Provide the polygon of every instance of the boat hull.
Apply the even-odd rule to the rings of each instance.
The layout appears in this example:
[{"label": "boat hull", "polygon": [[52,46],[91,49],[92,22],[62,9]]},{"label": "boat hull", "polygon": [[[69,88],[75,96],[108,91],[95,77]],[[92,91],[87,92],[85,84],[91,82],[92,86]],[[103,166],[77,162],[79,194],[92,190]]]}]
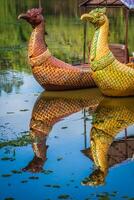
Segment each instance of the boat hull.
[{"label": "boat hull", "polygon": [[90,68],[88,66],[88,68],[80,66],[73,66],[62,61],[52,56],[50,56],[45,62],[38,66],[38,65],[32,67],[32,71],[34,76],[37,81],[44,89],[49,91],[68,90],[79,89],[96,87],[96,85],[92,77],[92,72]]}]

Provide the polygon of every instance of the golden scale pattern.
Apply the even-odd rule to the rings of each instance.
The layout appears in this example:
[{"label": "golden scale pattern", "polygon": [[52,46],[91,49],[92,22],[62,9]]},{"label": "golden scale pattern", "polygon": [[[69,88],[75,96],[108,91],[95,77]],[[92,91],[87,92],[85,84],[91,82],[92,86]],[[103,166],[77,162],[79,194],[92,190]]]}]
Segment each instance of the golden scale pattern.
[{"label": "golden scale pattern", "polygon": [[104,94],[108,96],[133,96],[134,94],[134,69],[131,68],[123,64],[119,63],[119,61],[115,60],[113,63],[102,70],[101,70],[94,72],[93,77],[96,83],[102,92]]},{"label": "golden scale pattern", "polygon": [[[97,185],[104,184],[106,175],[108,171],[109,165],[110,164],[108,158],[112,159],[110,158],[112,157],[108,157],[109,149],[116,135],[121,131],[130,126],[134,124],[134,106],[133,104],[134,98],[126,98],[114,99],[105,97],[100,103],[97,108],[94,114],[94,118],[90,136],[90,144],[91,142],[90,148],[84,150],[84,154],[91,158],[95,164],[97,168],[97,171],[95,167],[95,169],[91,175],[83,181],[84,186],[85,185]],[[131,148],[130,147],[127,143],[127,148]],[[126,157],[126,155],[122,155],[120,156]],[[115,159],[116,161],[116,156]]]},{"label": "golden scale pattern", "polygon": [[[106,20],[104,24],[105,25],[100,26],[95,32],[94,39],[94,43],[92,43],[92,45],[90,53],[100,58],[99,60],[95,59],[92,62],[92,59],[90,63],[93,70],[93,78],[96,84],[104,95],[111,96],[133,96],[134,94],[134,64],[129,64],[125,65],[125,64],[119,62],[114,56],[108,47],[108,42],[102,42],[105,41],[109,41],[105,39],[107,39],[109,30],[109,21],[105,15]],[[92,16],[96,11],[99,12],[96,8],[95,10],[91,11]],[[104,51],[101,51],[97,52],[97,49],[101,49]],[[102,10],[99,11],[102,12]]]},{"label": "golden scale pattern", "polygon": [[[52,127],[55,123],[59,121],[63,118],[71,114],[79,111],[86,107],[87,107],[92,110],[93,107],[96,107],[103,98],[103,96],[99,93],[91,93],[91,95],[87,96],[81,96],[77,98],[77,95],[74,99],[74,97],[66,97],[66,93],[65,92],[64,97],[49,97],[49,93],[48,92],[48,97],[44,96],[47,95],[47,92],[46,92],[42,94],[41,95],[35,104],[33,110],[31,119],[30,128],[44,134],[48,135]],[[93,90],[97,90],[95,89],[90,89]],[[73,93],[75,94],[75,90]],[[90,90],[89,93],[90,95]]]},{"label": "golden scale pattern", "polygon": [[61,119],[65,117],[81,110],[87,106],[89,110],[97,106],[99,103],[103,98],[102,94],[97,90],[99,89],[94,88],[94,89],[78,91],[55,92],[43,92],[37,100],[34,106],[32,113],[30,125],[30,134],[33,140],[33,145],[32,143],[33,150],[36,156],[40,158],[46,158],[46,154],[47,148],[45,141],[51,130],[54,124],[61,120]]},{"label": "golden scale pattern", "polygon": [[105,166],[107,163],[107,155],[109,147],[114,139],[115,136],[121,131],[130,126],[134,124],[134,105],[132,104],[134,100],[134,98],[118,99],[107,99],[105,98],[100,104],[97,108],[95,114],[95,119],[93,123],[93,127],[91,131],[91,142],[93,139],[94,143],[91,143],[91,147],[92,153],[95,163],[98,167],[100,166],[103,170],[107,170],[107,166]]}]

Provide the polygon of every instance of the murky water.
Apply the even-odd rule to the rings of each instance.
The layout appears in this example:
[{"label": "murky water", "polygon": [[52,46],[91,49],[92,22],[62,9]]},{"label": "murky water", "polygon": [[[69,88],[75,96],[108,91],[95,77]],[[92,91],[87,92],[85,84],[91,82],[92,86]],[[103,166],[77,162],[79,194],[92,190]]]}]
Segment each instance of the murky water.
[{"label": "murky water", "polygon": [[[78,91],[58,92],[44,92],[43,90],[34,79],[27,64],[26,57],[26,42],[29,36],[30,31],[29,26],[25,25],[28,29],[23,30],[20,37],[19,30],[21,26],[14,18],[25,7],[31,7],[37,4],[33,1],[21,2],[20,6],[14,5],[14,9],[10,11],[11,1],[3,1],[2,5],[4,9],[3,20],[0,25],[4,29],[0,39],[0,52],[2,52],[0,56],[0,129],[0,184],[1,188],[0,193],[0,199],[21,200],[27,199],[34,200],[56,200],[61,199],[84,200],[109,200],[134,199],[134,164],[133,160],[134,156],[134,98],[104,98],[97,89],[90,89]],[[76,38],[70,39],[79,29],[80,39],[82,36],[82,27],[78,19],[78,10],[69,4],[70,12],[63,15],[59,14],[60,10],[58,5],[51,1],[46,4],[49,11],[48,15],[52,10],[54,3],[55,19],[54,23],[51,16],[48,17],[48,30],[55,30],[57,41],[52,39],[53,34],[51,33],[48,42],[53,52],[64,60],[70,61],[82,59],[82,42],[76,42]],[[77,49],[77,53],[73,57],[70,48]],[[9,36],[7,30],[11,27],[14,34]],[[66,32],[67,30],[72,30],[70,38]],[[72,44],[76,44],[76,47],[80,46],[80,48],[74,48]],[[134,28],[131,27],[131,34]],[[62,44],[64,44],[61,51]]]}]

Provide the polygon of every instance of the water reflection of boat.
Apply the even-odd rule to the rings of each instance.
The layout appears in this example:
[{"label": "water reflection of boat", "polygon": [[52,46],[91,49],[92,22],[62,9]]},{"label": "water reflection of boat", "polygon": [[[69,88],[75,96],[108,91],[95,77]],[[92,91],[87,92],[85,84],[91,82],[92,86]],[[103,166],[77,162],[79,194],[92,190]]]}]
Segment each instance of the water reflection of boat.
[{"label": "water reflection of boat", "polygon": [[118,164],[129,158],[132,158],[134,153],[134,137],[130,137],[123,139],[114,141],[116,135],[121,131],[129,126],[134,124],[134,98],[121,98],[117,99],[111,98],[105,98],[98,106],[94,114],[93,125],[91,131],[91,138],[90,140],[91,144],[90,148],[84,149],[82,152],[92,160],[97,168],[93,171],[94,172],[81,183],[84,185],[99,185],[104,184],[106,175],[107,175],[108,171],[109,168]]},{"label": "water reflection of boat", "polygon": [[43,170],[42,169],[43,165],[46,160],[46,154],[47,150],[46,139],[52,128],[54,124],[61,120],[61,119],[79,111],[87,107],[89,111],[95,109],[103,98],[104,98],[101,94],[98,89],[87,89],[78,91],[54,92],[43,92],[36,102],[33,109],[30,126],[31,134],[32,140],[33,138],[33,143],[32,145],[35,155],[33,159],[24,170],[27,170],[35,172]]},{"label": "water reflection of boat", "polygon": [[132,158],[133,160],[134,152],[134,136],[129,136],[128,138],[124,138],[114,141],[110,147],[108,153],[108,159],[109,167],[111,167],[120,163],[128,159],[128,158]]}]

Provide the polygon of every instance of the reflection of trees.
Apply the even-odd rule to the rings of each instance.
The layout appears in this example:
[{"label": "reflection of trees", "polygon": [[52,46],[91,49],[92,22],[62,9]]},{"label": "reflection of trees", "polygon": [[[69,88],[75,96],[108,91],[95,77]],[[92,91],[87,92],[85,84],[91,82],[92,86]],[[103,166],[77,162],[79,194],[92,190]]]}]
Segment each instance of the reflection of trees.
[{"label": "reflection of trees", "polygon": [[15,70],[20,72],[23,71],[23,72],[25,71],[26,73],[30,73],[30,68],[27,63],[27,53],[26,48],[19,46],[21,47],[17,46],[6,46],[4,47],[0,47],[0,70],[3,69],[10,69]]},{"label": "reflection of trees", "polygon": [[[48,33],[47,42],[49,47],[55,56],[68,62],[82,60],[83,38],[83,33],[82,24],[80,21],[77,6],[79,1],[75,0],[70,0],[66,1],[60,0],[57,1],[53,0],[47,1],[42,1],[42,6],[45,10],[45,14],[47,23],[47,27],[46,28]],[[28,1],[20,0],[21,1],[16,0],[12,1],[13,0],[4,1],[6,0],[1,0],[1,4],[0,11],[1,15],[0,22],[0,66],[2,66],[1,62],[5,62],[8,67],[12,67],[19,71],[28,69],[26,70],[29,72],[28,66],[26,65],[27,61],[27,53],[26,49],[28,40],[31,32],[31,27],[27,23],[23,22],[18,22],[17,19],[18,14],[30,8],[38,6],[38,0],[26,0]],[[122,34],[124,31],[124,21],[123,14],[122,10],[118,9],[110,9],[108,14],[110,18],[111,24],[110,32],[111,32],[110,40],[113,42],[124,42],[124,34]],[[130,12],[129,25],[129,48],[131,53],[133,50],[133,38],[134,26],[132,25],[133,21],[133,16]],[[88,35],[92,35],[92,30],[90,26]],[[89,43],[90,38],[88,38]]]},{"label": "reflection of trees", "polygon": [[7,72],[8,71],[2,71],[0,74],[0,95],[2,91],[6,92],[7,93],[11,93],[14,89],[17,93],[21,85],[23,85],[23,78],[22,74],[16,73],[11,71]]}]

